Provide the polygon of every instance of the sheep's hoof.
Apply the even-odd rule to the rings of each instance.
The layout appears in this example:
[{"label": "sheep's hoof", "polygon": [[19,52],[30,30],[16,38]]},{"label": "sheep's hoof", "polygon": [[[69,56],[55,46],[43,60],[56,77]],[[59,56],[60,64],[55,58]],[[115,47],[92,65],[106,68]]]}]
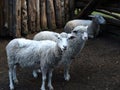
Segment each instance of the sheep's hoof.
[{"label": "sheep's hoof", "polygon": [[54,90],[53,86],[52,85],[48,85],[49,90]]},{"label": "sheep's hoof", "polygon": [[14,86],[12,85],[10,85],[10,90],[14,90]]},{"label": "sheep's hoof", "polygon": [[39,77],[38,76],[37,72],[33,72],[33,77],[35,78]]},{"label": "sheep's hoof", "polygon": [[15,79],[14,82],[16,84],[18,84],[19,83],[17,79]]},{"label": "sheep's hoof", "polygon": [[65,75],[64,77],[66,81],[69,81],[70,79],[70,75],[68,74],[69,75]]}]

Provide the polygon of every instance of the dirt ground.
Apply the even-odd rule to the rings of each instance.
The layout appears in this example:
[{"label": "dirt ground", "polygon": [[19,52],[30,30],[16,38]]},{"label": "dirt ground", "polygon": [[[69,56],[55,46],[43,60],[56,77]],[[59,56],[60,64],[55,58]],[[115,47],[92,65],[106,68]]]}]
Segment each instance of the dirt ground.
[{"label": "dirt ground", "polygon": [[[57,68],[53,73],[53,85],[55,90],[120,90],[120,40],[113,38],[109,36],[103,36],[93,39],[89,39],[86,44],[81,53],[76,58],[72,63],[70,73],[71,73],[71,77],[70,81],[65,81],[63,77],[63,69],[61,68]],[[40,90],[41,82],[41,74],[39,74],[39,76],[37,79],[33,78],[32,73],[32,71],[28,69],[23,69],[19,68],[17,72],[17,75],[19,80],[19,84],[17,85],[15,85],[15,90]],[[8,71],[6,56],[5,51],[5,47],[7,44],[9,40],[7,40],[3,39],[5,40],[0,40],[0,90],[9,90]]]}]

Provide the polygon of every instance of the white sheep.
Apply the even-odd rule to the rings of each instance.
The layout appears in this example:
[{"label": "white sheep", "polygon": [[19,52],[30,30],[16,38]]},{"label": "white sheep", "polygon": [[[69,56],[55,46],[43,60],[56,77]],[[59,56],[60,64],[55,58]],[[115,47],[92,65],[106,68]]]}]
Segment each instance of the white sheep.
[{"label": "white sheep", "polygon": [[[69,68],[70,70],[70,65],[72,61],[72,58],[76,55],[77,55],[79,51],[81,51],[84,45],[86,40],[87,40],[88,36],[87,35],[87,27],[89,26],[78,26],[73,29],[72,34],[74,36],[75,36],[77,37],[71,40],[69,40],[68,48],[64,53],[62,57],[62,60],[61,60],[59,65],[64,65],[64,72],[65,70],[64,75],[65,80],[69,80],[70,79]],[[54,36],[54,39],[52,39],[53,35],[52,33],[54,32],[47,34],[49,33],[45,34],[47,33],[45,32],[40,32],[38,36],[38,34],[37,34],[37,38],[33,38],[35,39],[33,40],[54,40],[55,38]],[[71,34],[63,33],[65,32],[61,33],[61,36],[63,37],[67,37]],[[34,71],[33,73],[34,77],[37,77],[37,73]],[[40,34],[41,35],[42,33],[42,35],[44,38],[45,39],[39,37]],[[51,32],[52,31],[47,31],[47,32]],[[34,36],[35,37],[36,37],[36,35]],[[38,38],[40,39],[37,39]]]},{"label": "white sheep", "polygon": [[22,67],[30,67],[34,69],[39,67],[41,69],[42,75],[42,81],[41,90],[45,90],[46,73],[47,74],[48,72],[48,86],[50,90],[54,88],[53,87],[51,83],[52,72],[54,67],[60,62],[63,51],[67,48],[68,44],[68,40],[71,39],[72,36],[71,36],[68,38],[61,38],[60,35],[57,35],[57,42],[51,41],[49,40],[37,41],[25,39],[22,38],[14,39],[8,43],[8,45],[6,47],[7,56],[9,69],[9,79],[10,83],[9,85],[11,90],[15,89],[14,88],[13,80],[16,83],[18,83],[18,80],[16,74],[16,66],[18,65]]},{"label": "white sheep", "polygon": [[94,37],[98,36],[100,29],[100,24],[105,24],[106,21],[105,20],[102,16],[97,14],[97,15],[94,16],[92,15],[89,16],[92,17],[92,20],[86,20],[78,19],[72,20],[67,22],[64,28],[64,31],[68,33],[70,33],[76,26],[80,26],[80,25],[84,26],[88,26],[88,32],[87,30],[88,34],[89,39],[90,38],[94,38]]}]

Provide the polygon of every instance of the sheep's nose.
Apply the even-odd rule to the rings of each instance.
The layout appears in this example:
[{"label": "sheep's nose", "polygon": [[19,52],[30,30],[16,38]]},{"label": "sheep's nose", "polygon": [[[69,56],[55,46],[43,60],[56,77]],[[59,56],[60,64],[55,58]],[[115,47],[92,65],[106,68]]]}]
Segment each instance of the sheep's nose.
[{"label": "sheep's nose", "polygon": [[64,48],[65,51],[67,48],[67,46],[63,46]]}]

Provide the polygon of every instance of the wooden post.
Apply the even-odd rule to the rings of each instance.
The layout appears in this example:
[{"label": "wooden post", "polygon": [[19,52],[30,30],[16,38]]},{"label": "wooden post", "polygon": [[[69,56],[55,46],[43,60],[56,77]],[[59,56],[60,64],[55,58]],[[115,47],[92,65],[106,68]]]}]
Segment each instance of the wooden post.
[{"label": "wooden post", "polygon": [[0,36],[2,36],[2,30],[3,26],[2,28],[3,24],[3,19],[2,15],[3,17],[2,9],[4,9],[3,6],[3,0],[1,0],[0,7]]},{"label": "wooden post", "polygon": [[54,0],[55,10],[56,22],[56,26],[59,28],[63,27],[62,26],[62,16],[61,5],[61,1],[59,0]]},{"label": "wooden post", "polygon": [[41,11],[40,14],[41,22],[40,20],[41,26],[42,29],[46,29],[47,27],[47,23],[46,10],[46,0],[41,0],[41,1],[40,5],[41,3],[40,7]]},{"label": "wooden post", "polygon": [[69,3],[69,7],[70,11],[69,9],[70,15],[70,19],[73,19],[74,17],[74,12],[75,8],[74,4],[75,0],[70,0]]},{"label": "wooden post", "polygon": [[27,9],[27,4],[26,0],[21,0],[21,32],[22,36],[26,36],[28,33],[28,26],[27,22],[28,18]]},{"label": "wooden post", "polygon": [[13,0],[9,0],[8,3],[8,7],[9,13],[8,11],[8,16],[9,22],[8,20],[9,33],[10,36],[15,37],[14,33],[13,32]]},{"label": "wooden post", "polygon": [[36,3],[36,0],[28,0],[28,21],[29,29],[31,32],[35,32],[36,30],[36,5],[35,7]]},{"label": "wooden post", "polygon": [[40,0],[36,0],[36,30],[37,32],[40,31]]},{"label": "wooden post", "polygon": [[64,11],[65,15],[65,21],[66,23],[69,19],[69,2],[72,2],[69,0],[65,0],[64,3],[65,13]]},{"label": "wooden post", "polygon": [[62,23],[64,26],[65,22],[65,13],[64,4],[64,0],[61,0],[61,6],[62,18]]},{"label": "wooden post", "polygon": [[47,6],[46,5],[47,9],[47,16],[48,28],[53,29],[57,28],[56,27],[55,17],[55,13],[54,9],[53,0],[47,0],[46,4]]},{"label": "wooden post", "polygon": [[17,22],[16,17],[16,0],[13,0],[12,13],[12,26],[13,36],[14,38],[17,37],[16,30],[16,20]]},{"label": "wooden post", "polygon": [[1,36],[9,36],[10,33],[9,32],[8,21],[9,11],[8,12],[9,8],[8,9],[9,4],[8,6],[9,2],[8,4],[9,0],[2,0],[2,4],[1,2],[2,6],[0,7],[2,7],[0,11],[1,11],[1,15],[2,15],[0,20],[1,22]]},{"label": "wooden post", "polygon": [[17,37],[21,37],[21,0],[16,0],[16,6],[15,4],[16,8],[16,35]]}]

